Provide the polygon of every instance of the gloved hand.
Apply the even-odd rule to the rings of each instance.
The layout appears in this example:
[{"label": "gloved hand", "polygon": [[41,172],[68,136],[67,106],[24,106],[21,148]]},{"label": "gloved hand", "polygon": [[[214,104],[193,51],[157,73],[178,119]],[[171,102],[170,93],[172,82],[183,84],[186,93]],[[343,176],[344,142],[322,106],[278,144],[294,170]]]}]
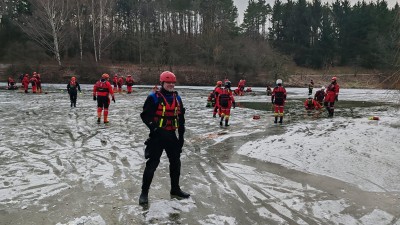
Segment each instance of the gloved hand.
[{"label": "gloved hand", "polygon": [[338,96],[336,94],[335,101],[338,102]]},{"label": "gloved hand", "polygon": [[274,104],[274,100],[272,100],[271,103]]},{"label": "gloved hand", "polygon": [[150,128],[149,126],[150,132],[149,137],[152,137],[157,134],[159,129],[157,128],[159,127],[155,127],[151,126]]},{"label": "gloved hand", "polygon": [[115,99],[116,98],[112,97],[112,100],[115,104]]},{"label": "gloved hand", "polygon": [[96,101],[97,100],[96,96],[93,96],[93,100]]},{"label": "gloved hand", "polygon": [[236,105],[235,101],[234,103],[233,101],[233,107],[235,110]]}]

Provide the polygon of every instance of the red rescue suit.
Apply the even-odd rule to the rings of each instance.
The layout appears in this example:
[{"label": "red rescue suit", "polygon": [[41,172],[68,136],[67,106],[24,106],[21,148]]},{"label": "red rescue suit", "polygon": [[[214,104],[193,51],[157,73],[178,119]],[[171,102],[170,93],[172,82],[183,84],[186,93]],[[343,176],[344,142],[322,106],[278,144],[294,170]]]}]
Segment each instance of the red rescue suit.
[{"label": "red rescue suit", "polygon": [[100,79],[102,80],[96,82],[93,89],[93,96],[95,101],[97,95],[97,103],[98,103],[97,107],[97,111],[98,119],[101,118],[101,114],[103,109],[104,109],[104,122],[108,122],[108,110],[110,102],[109,95],[111,95],[113,100],[114,98],[114,93],[113,89],[111,85],[107,80],[103,79]]},{"label": "red rescue suit", "polygon": [[215,103],[213,113],[213,118],[214,116],[215,118],[218,111],[218,115],[221,116],[221,110],[219,102],[219,95],[222,94],[222,90],[221,86],[216,86],[218,87],[215,87],[214,91],[215,99]]},{"label": "red rescue suit", "polygon": [[130,76],[129,75],[126,79],[126,82],[125,80],[127,87],[127,92],[128,94],[132,93],[132,87],[134,83],[134,79]]},{"label": "red rescue suit", "polygon": [[277,121],[278,115],[280,118],[280,123],[282,123],[284,112],[284,107],[286,99],[286,90],[283,86],[279,85],[273,89],[273,91],[271,97],[272,104],[274,104],[274,108],[275,124]]},{"label": "red rescue suit", "polygon": [[306,100],[305,99],[304,105],[306,110],[314,110],[314,109],[318,110],[322,108],[322,107],[316,100],[310,98]]},{"label": "red rescue suit", "polygon": [[29,80],[30,82],[28,75],[26,74],[22,80],[22,84],[24,88],[26,94],[27,93],[28,93]]},{"label": "red rescue suit", "polygon": [[38,81],[35,75],[34,77],[33,77],[28,81],[31,83],[32,87],[32,93],[36,93],[37,87],[37,83]]},{"label": "red rescue suit", "polygon": [[118,84],[117,82],[118,88],[118,92],[121,92],[122,90],[122,88],[124,81],[123,77],[120,77],[118,80]]},{"label": "red rescue suit", "polygon": [[229,88],[224,88],[220,94],[219,95],[219,102],[221,113],[221,118],[225,117],[226,122],[228,120],[229,120],[230,115],[230,111],[233,104],[235,104],[235,101],[232,92]]}]

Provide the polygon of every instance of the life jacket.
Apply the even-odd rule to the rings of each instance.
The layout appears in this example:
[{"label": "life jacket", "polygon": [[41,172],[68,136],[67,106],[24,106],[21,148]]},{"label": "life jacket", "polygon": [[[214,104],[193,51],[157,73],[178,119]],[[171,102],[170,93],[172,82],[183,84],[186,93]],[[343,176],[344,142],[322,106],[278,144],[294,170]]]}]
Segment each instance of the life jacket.
[{"label": "life jacket", "polygon": [[278,86],[274,88],[273,93],[272,93],[275,99],[275,103],[278,104],[283,104],[285,100],[285,95],[286,91],[284,87],[280,86]]},{"label": "life jacket", "polygon": [[157,127],[162,128],[162,129],[172,131],[176,130],[179,126],[179,120],[178,115],[181,114],[180,108],[181,108],[175,92],[173,94],[172,98],[172,103],[170,104],[162,93],[158,91],[156,91],[155,95],[157,98],[158,106],[154,117],[153,120],[157,125]]},{"label": "life jacket", "polygon": [[112,89],[110,83],[108,81],[104,80],[105,81],[100,80],[99,82],[98,80],[94,86],[94,91],[93,95],[96,95],[96,91],[97,92],[97,96],[108,96],[109,94],[113,95]]},{"label": "life jacket", "polygon": [[312,99],[307,99],[307,105],[309,109],[314,109],[315,108],[314,103]]},{"label": "life jacket", "polygon": [[37,79],[34,77],[33,77],[28,81],[30,82],[32,86],[36,86],[37,84]]},{"label": "life jacket", "polygon": [[134,82],[134,80],[132,78],[128,77],[126,79],[127,86],[132,86]]},{"label": "life jacket", "polygon": [[231,91],[228,89],[223,89],[221,94],[219,96],[219,102],[220,106],[224,107],[228,107],[230,99],[230,95]]},{"label": "life jacket", "polygon": [[70,80],[69,87],[70,91],[76,91],[77,89],[77,84],[75,80],[75,82],[71,81]]}]

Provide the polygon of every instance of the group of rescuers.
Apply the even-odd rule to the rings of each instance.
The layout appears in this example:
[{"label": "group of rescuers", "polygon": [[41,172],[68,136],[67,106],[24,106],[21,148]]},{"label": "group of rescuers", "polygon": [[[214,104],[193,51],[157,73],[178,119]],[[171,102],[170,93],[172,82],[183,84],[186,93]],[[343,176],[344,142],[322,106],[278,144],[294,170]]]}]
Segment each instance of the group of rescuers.
[{"label": "group of rescuers", "polygon": [[[220,122],[221,127],[225,118],[225,126],[229,126],[230,108],[236,106],[232,90],[231,89],[231,82],[225,78],[224,84],[222,81],[217,81],[215,88],[208,96],[208,107],[214,106],[213,115],[215,118],[217,113],[221,119]],[[334,113],[334,107],[335,101],[338,101],[339,87],[336,77],[332,77],[331,82],[326,89],[323,85],[312,97],[312,92],[314,83],[312,79],[308,87],[309,91],[308,98],[304,101],[304,106],[308,113],[314,110],[318,110],[322,109],[322,105],[324,105],[328,113],[328,117],[333,117]],[[267,96],[271,96],[271,103],[273,104],[274,118],[275,116],[274,123],[283,123],[284,109],[287,94],[285,88],[283,87],[281,78],[276,80],[276,85],[272,90],[270,86],[267,86]]]},{"label": "group of rescuers", "polygon": [[[144,205],[148,204],[148,197],[150,186],[152,182],[154,174],[160,162],[161,155],[164,149],[169,160],[170,177],[171,187],[170,192],[171,196],[180,199],[189,198],[190,194],[181,190],[179,182],[180,177],[181,163],[180,157],[184,143],[185,125],[185,109],[181,98],[175,90],[176,76],[171,71],[165,71],[160,74],[160,89],[155,87],[145,101],[143,106],[143,110],[140,116],[143,122],[149,128],[149,137],[145,142],[145,152],[146,165],[143,173],[141,191],[139,198],[139,204]],[[122,81],[116,75],[113,79],[114,89],[109,81],[110,77],[108,74],[103,74],[100,80],[96,82],[93,88],[93,100],[97,101],[97,122],[100,124],[102,112],[104,117],[104,123],[108,123],[108,109],[110,102],[110,98],[115,103],[114,91],[121,91]],[[229,126],[230,109],[236,106],[235,101],[231,87],[231,82],[226,78],[224,82],[218,81],[213,92],[216,100],[214,105],[213,118],[218,114],[220,118],[220,127],[225,121],[225,126]],[[311,110],[321,108],[321,102],[327,108],[328,116],[333,116],[334,110],[334,104],[338,99],[339,87],[336,77],[332,77],[331,82],[327,88],[323,87],[316,93],[314,98],[310,96],[304,103],[305,108]],[[278,78],[276,85],[271,92],[271,101],[274,106],[274,114],[275,118],[274,123],[282,123],[286,98],[286,90],[282,84],[282,80]],[[67,86],[67,89],[71,99],[71,106],[76,107],[76,97],[77,91],[80,91],[80,85],[73,76]],[[128,93],[132,92],[132,88],[128,88]]]},{"label": "group of rescuers", "polygon": [[[41,77],[39,73],[35,72],[33,72],[31,77],[30,78],[29,74],[21,74],[19,78],[25,93],[29,93],[28,92],[29,85],[31,85],[32,93],[42,93],[41,81]],[[15,81],[12,77],[9,77],[8,80],[7,89],[9,90],[13,90],[18,89],[18,88]]]}]

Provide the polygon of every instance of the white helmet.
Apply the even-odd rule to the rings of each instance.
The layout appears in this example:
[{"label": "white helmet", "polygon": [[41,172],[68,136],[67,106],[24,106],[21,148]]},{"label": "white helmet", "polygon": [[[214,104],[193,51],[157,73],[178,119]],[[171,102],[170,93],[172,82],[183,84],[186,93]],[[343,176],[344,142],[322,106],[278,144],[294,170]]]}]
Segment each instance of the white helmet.
[{"label": "white helmet", "polygon": [[322,85],[321,90],[325,90],[325,87],[323,86]]},{"label": "white helmet", "polygon": [[276,82],[277,86],[279,84],[282,84],[282,80],[281,79],[277,79]]}]

